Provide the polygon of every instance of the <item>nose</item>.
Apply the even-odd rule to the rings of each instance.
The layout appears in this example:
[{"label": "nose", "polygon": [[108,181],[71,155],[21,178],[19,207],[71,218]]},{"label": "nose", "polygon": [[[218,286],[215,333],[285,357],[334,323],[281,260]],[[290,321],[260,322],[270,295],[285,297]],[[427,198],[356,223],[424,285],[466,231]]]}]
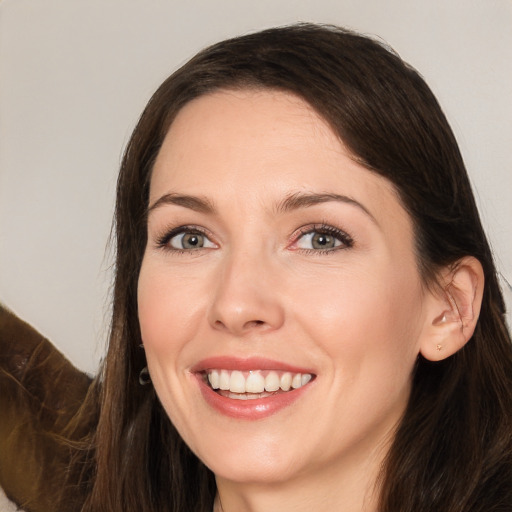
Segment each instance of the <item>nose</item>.
[{"label": "nose", "polygon": [[277,273],[271,262],[260,254],[252,255],[244,254],[232,255],[223,262],[221,270],[217,276],[216,287],[208,314],[209,323],[214,329],[228,332],[236,336],[243,336],[249,333],[258,332],[262,333],[280,328],[284,321],[284,306]]}]

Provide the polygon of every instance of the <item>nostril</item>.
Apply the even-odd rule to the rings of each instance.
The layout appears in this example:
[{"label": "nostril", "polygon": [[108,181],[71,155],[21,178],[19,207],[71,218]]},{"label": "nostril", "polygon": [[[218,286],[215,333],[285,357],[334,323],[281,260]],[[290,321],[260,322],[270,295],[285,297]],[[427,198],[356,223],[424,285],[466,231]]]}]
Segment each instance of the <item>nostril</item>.
[{"label": "nostril", "polygon": [[214,323],[215,328],[222,330],[231,330],[239,332],[240,334],[249,331],[253,329],[261,329],[268,325],[265,321],[261,320],[257,320],[247,321],[243,323],[238,324],[238,326],[233,324],[225,323],[221,320],[216,320]]},{"label": "nostril", "polygon": [[245,326],[246,328],[259,327],[264,325],[265,323],[264,321],[260,320],[253,320],[255,321],[250,321],[246,322]]}]

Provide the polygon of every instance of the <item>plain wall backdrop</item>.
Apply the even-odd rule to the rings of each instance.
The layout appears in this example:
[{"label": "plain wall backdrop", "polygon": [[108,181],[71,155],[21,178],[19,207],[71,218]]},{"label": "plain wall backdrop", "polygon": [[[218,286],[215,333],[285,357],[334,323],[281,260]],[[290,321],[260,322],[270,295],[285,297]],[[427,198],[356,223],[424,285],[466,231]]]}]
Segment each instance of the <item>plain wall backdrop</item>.
[{"label": "plain wall backdrop", "polygon": [[254,0],[137,0],[5,0],[0,3],[0,300],[47,336],[79,367],[93,374],[104,351],[107,334],[111,258],[106,249],[113,210],[115,182],[122,151],[136,121],[150,95],[167,75],[201,48],[222,39],[266,27],[300,21],[334,23],[379,36],[422,73],[440,101],[458,138],[500,270],[505,278],[512,282],[512,0]]}]

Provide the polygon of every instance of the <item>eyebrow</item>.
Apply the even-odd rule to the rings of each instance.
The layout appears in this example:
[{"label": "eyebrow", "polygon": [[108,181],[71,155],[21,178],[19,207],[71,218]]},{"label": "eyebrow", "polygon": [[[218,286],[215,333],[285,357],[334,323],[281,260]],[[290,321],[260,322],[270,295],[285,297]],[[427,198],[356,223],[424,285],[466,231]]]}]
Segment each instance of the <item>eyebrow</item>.
[{"label": "eyebrow", "polygon": [[[344,195],[329,193],[306,193],[298,192],[288,196],[274,207],[276,213],[284,213],[328,202],[339,202],[355,206],[367,215],[374,222],[378,224],[377,220],[365,206],[354,199]],[[216,209],[213,203],[206,197],[188,195],[173,193],[169,193],[162,196],[148,207],[147,214],[164,205],[175,205],[184,207],[200,213],[209,214],[216,214]]]},{"label": "eyebrow", "polygon": [[148,207],[147,214],[164,205],[175,205],[184,207],[201,213],[210,214],[214,214],[216,211],[214,206],[207,198],[203,197],[179,194],[175,193],[169,193],[162,196],[151,205]]},{"label": "eyebrow", "polygon": [[276,211],[284,213],[298,209],[310,207],[319,204],[329,202],[339,202],[352,205],[357,207],[373,220],[372,221],[378,224],[376,219],[366,207],[361,203],[350,197],[343,195],[331,193],[304,193],[298,192],[287,197],[277,205]]}]

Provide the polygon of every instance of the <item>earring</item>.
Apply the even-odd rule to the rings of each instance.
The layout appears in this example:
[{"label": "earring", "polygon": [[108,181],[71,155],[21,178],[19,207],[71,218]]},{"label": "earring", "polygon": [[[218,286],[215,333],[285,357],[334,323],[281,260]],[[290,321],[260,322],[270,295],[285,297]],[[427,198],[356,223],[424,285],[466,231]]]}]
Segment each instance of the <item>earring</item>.
[{"label": "earring", "polygon": [[139,375],[139,385],[144,386],[151,383],[151,379],[148,368],[146,365],[141,371]]},{"label": "earring", "polygon": [[436,346],[436,350],[439,351],[443,350],[442,349],[442,345],[441,344],[437,344]]}]

